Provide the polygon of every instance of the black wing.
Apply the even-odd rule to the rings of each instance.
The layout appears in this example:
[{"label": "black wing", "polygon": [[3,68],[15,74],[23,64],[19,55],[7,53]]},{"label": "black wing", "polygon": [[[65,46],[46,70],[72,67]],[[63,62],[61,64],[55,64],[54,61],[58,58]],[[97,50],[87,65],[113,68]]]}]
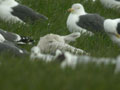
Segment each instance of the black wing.
[{"label": "black wing", "polygon": [[120,23],[118,23],[117,26],[117,31],[120,35]]},{"label": "black wing", "polygon": [[79,17],[79,22],[78,20],[77,25],[83,28],[93,32],[99,32],[100,31],[101,32],[102,31],[103,33],[104,27],[103,28],[104,18],[97,14],[85,14],[87,15],[83,15]]},{"label": "black wing", "polygon": [[36,41],[32,39],[32,38],[24,36],[21,36],[15,33],[5,31],[1,29],[0,28],[0,33],[7,41],[16,42],[18,44],[31,44],[35,42]]},{"label": "black wing", "polygon": [[120,0],[114,0],[119,2],[120,2]]},{"label": "black wing", "polygon": [[38,20],[47,20],[49,19],[45,16],[32,10],[32,9],[20,4],[12,8],[13,10],[11,13],[15,16],[16,16],[20,19],[25,22],[28,22],[28,20],[32,22],[33,23]]},{"label": "black wing", "polygon": [[0,28],[0,33],[6,40],[11,41],[13,42],[17,40],[18,36],[17,34],[5,31],[1,29]]},{"label": "black wing", "polygon": [[10,42],[4,41],[6,42],[0,43],[0,55],[2,53],[6,53],[11,54],[15,56],[23,56],[28,55],[28,52],[25,50],[23,50],[19,48]]}]

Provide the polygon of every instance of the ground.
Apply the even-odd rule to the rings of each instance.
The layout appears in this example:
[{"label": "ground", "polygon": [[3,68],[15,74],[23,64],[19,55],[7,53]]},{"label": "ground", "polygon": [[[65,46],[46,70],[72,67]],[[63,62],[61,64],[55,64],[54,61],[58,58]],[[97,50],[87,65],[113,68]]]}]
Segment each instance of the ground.
[{"label": "ground", "polygon": [[[29,57],[22,58],[16,57],[12,57],[9,55],[1,55],[0,58],[0,90],[119,90],[120,88],[120,84],[119,86],[120,79],[119,74],[115,75],[114,70],[115,66],[114,65],[110,65],[106,66],[102,65],[98,67],[94,64],[91,63],[87,65],[81,65],[83,64],[78,65],[76,69],[74,70],[70,68],[67,68],[63,70],[60,67],[60,66],[59,62],[53,62],[46,64],[45,62],[41,61],[30,61]],[[66,26],[66,21],[68,14],[67,9],[70,8],[73,3],[81,3],[84,5],[87,12],[96,13],[98,13],[106,18],[119,18],[120,14],[117,10],[107,9],[102,6],[98,0],[94,5],[91,1],[85,2],[85,0],[18,0],[19,2],[32,8],[37,11],[42,13],[47,16],[48,16],[49,20],[48,21],[43,23],[39,22],[35,24],[24,25],[16,24],[11,24],[0,21],[0,28],[2,28],[9,31],[15,32],[24,36],[26,35],[28,36],[32,36],[36,41],[35,45],[30,46],[19,46],[26,49],[30,52],[30,48],[33,46],[36,45],[40,37],[45,35],[49,33],[53,33],[63,35],[69,34],[69,32]],[[88,52],[91,53],[91,56],[98,57],[110,57],[114,58],[119,55],[120,50],[118,46],[112,42],[108,36],[100,34],[96,34],[96,35],[91,37],[85,36],[81,36],[76,42],[72,43],[71,44],[76,47],[83,49]],[[51,23],[48,27],[47,23]]]}]

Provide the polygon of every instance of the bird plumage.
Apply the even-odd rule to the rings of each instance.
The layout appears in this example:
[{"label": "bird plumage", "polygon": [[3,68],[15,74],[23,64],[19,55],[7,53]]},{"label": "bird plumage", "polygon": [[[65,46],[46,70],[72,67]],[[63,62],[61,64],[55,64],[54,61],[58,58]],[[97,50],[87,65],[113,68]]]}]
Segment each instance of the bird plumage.
[{"label": "bird plumage", "polygon": [[43,20],[41,19],[46,20],[49,19],[45,16],[41,14],[36,12],[30,8],[26,6],[19,4],[17,1],[13,0],[0,0],[0,19],[7,22],[18,23],[16,22],[23,23],[24,24],[29,22],[29,20],[32,24],[33,23],[38,20]]},{"label": "bird plumage", "polygon": [[22,36],[18,34],[12,32],[8,32],[4,30],[0,29],[0,34],[8,41],[13,42],[19,44],[31,44],[35,42],[32,38],[26,36]]},{"label": "bird plumage", "polygon": [[29,21],[33,23],[34,22],[38,20],[45,20],[49,19],[45,16],[32,10],[32,9],[20,4],[14,7],[12,7],[13,11],[11,12],[12,14],[13,15],[17,17],[23,21],[25,22]]},{"label": "bird plumage", "polygon": [[120,0],[100,0],[101,3],[107,8],[119,9],[120,7]]},{"label": "bird plumage", "polygon": [[28,52],[27,51],[22,49],[18,47],[13,43],[9,41],[5,40],[5,39],[0,33],[0,55],[3,53],[8,53],[13,55],[14,56],[23,56],[28,55]]},{"label": "bird plumage", "polygon": [[81,5],[83,4],[76,3],[78,4],[73,4],[71,9],[67,10],[71,12],[68,17],[67,22],[67,26],[70,32],[81,32],[86,34],[93,35],[93,33],[97,31],[98,32],[104,32],[103,24],[104,20],[105,19],[101,16],[97,14],[86,13],[83,6]]},{"label": "bird plumage", "polygon": [[120,33],[119,35],[120,31],[120,19],[106,19],[104,22],[104,29],[105,31],[109,36],[113,42],[118,44],[119,46],[120,44]]},{"label": "bird plumage", "polygon": [[100,14],[87,14],[85,15],[81,15],[79,18],[79,22],[78,20],[77,25],[88,30],[88,31],[97,32],[101,32],[103,30],[104,32],[103,21],[104,23],[104,18],[99,15]]}]

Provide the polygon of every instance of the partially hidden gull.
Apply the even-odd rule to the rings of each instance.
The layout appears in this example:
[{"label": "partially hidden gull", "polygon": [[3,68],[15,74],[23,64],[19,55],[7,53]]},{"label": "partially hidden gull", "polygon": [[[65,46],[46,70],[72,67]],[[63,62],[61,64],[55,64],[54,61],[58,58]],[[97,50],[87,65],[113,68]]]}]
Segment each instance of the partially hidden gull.
[{"label": "partially hidden gull", "polygon": [[73,7],[67,10],[70,12],[70,13],[67,20],[67,28],[68,28],[70,32],[78,32],[85,33],[91,35],[93,35],[94,32],[104,32],[103,21],[104,23],[104,17],[103,17],[98,14],[86,13],[82,4],[78,3],[76,3],[71,6]]},{"label": "partially hidden gull", "polygon": [[101,3],[107,8],[120,9],[120,0],[100,0]]},{"label": "partially hidden gull", "polygon": [[105,31],[110,37],[113,42],[118,44],[120,47],[120,19],[106,19],[104,22],[104,27]]},{"label": "partially hidden gull", "polygon": [[38,47],[34,46],[31,50],[30,60],[31,59],[33,61],[38,60],[42,60],[46,62],[46,63],[55,61],[59,62],[62,69],[65,69],[67,67],[72,67],[70,68],[74,69],[80,64],[88,66],[89,63],[94,63],[96,67],[97,66],[98,68],[98,66],[100,67],[104,65],[105,66],[107,66],[111,64],[111,65],[115,65],[115,68],[114,73],[116,74],[120,72],[120,56],[118,56],[115,58],[111,58],[105,57],[107,58],[103,57],[99,58],[86,55],[75,55],[67,51],[63,52],[58,49],[57,51],[56,49],[55,55],[41,53]]},{"label": "partially hidden gull", "polygon": [[0,29],[0,33],[5,39],[5,40],[18,44],[32,44],[36,41],[34,40],[30,37],[25,36],[21,36],[18,34],[11,32],[10,32]]},{"label": "partially hidden gull", "polygon": [[28,52],[27,51],[22,49],[18,47],[13,43],[6,40],[2,35],[1,33],[0,36],[0,55],[4,53],[7,53],[14,56],[24,56],[28,55]]},{"label": "partially hidden gull", "polygon": [[101,58],[95,57],[84,55],[75,55],[69,52],[60,53],[59,51],[59,54],[56,52],[57,59],[55,60],[60,60],[58,58],[62,57],[61,68],[64,69],[67,67],[72,67],[70,68],[75,69],[77,65],[78,66],[80,64],[88,66],[89,63],[94,63],[96,67],[97,66],[102,67],[104,64],[104,66],[113,65],[115,66],[114,73],[115,74],[119,73],[120,71],[120,55],[115,58],[105,57],[99,57]]},{"label": "partially hidden gull", "polygon": [[80,38],[80,33],[76,32],[71,34],[63,36],[62,36],[55,34],[48,34],[42,37],[40,37],[40,39],[36,47],[37,47],[38,50],[35,49],[37,48],[34,48],[32,49],[33,53],[32,53],[33,57],[37,54],[34,54],[34,52],[39,51],[37,52],[43,53],[47,53],[45,54],[49,53],[50,54],[54,54],[58,48],[60,50],[63,52],[65,51],[69,51],[76,54],[89,54],[87,53],[83,50],[72,46],[70,45],[69,44],[69,43],[75,41],[79,36]]},{"label": "partially hidden gull", "polygon": [[33,23],[38,20],[42,21],[47,20],[49,19],[45,16],[37,12],[36,12],[30,8],[24,5],[18,3],[17,1],[13,0],[0,0],[0,19],[7,22],[17,23],[15,22],[23,23],[24,23],[24,24],[29,22]]}]

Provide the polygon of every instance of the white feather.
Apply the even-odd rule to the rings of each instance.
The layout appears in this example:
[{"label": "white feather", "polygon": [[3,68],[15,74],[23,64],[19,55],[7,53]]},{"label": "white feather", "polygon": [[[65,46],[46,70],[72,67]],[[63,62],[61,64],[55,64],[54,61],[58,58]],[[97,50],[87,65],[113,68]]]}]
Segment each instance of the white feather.
[{"label": "white feather", "polygon": [[5,39],[0,33],[0,42],[4,42],[5,40]]},{"label": "white feather", "polygon": [[113,8],[117,9],[120,8],[120,1],[112,0],[100,0],[103,5],[108,8]]},{"label": "white feather", "polygon": [[0,3],[0,19],[1,19],[7,22],[11,22],[15,23],[18,22],[23,23],[23,21],[18,18],[19,17],[14,16],[11,14],[12,10],[12,7],[14,7],[18,5],[19,5],[16,1],[12,0],[1,0]]},{"label": "white feather", "polygon": [[118,44],[120,47],[120,37],[119,39],[116,35],[118,34],[117,30],[117,26],[119,22],[120,24],[120,19],[106,19],[104,22],[104,29],[105,31],[109,36],[113,42]]}]

